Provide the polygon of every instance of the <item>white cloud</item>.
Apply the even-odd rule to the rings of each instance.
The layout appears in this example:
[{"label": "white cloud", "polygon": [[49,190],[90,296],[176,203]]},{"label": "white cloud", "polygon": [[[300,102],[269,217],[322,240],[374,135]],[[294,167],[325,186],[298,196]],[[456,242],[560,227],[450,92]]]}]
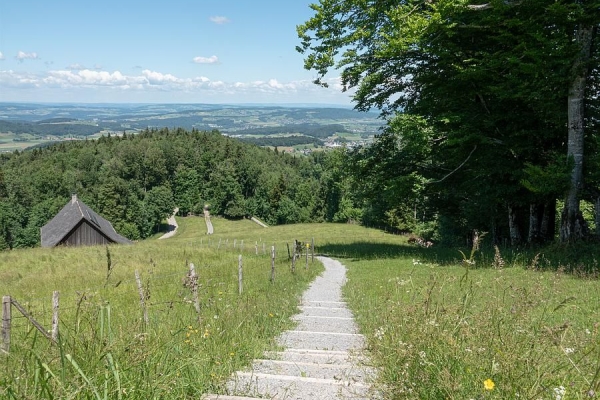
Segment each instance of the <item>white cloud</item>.
[{"label": "white cloud", "polygon": [[[84,101],[102,96],[103,101],[145,101],[149,99],[171,101],[175,98],[191,101],[242,102],[326,102],[349,103],[348,93],[343,94],[340,90],[336,90],[339,86],[339,78],[329,78],[330,89],[325,89],[313,84],[311,80],[295,80],[283,82],[273,78],[254,81],[231,81],[212,80],[204,76],[180,77],[167,73],[145,69],[131,74],[124,74],[119,71],[108,72],[89,69],[72,69],[44,71],[37,74],[10,70],[0,70],[0,91],[6,99],[22,100],[33,99],[40,100],[40,93],[46,93],[47,101],[60,101],[68,93]],[[70,67],[79,66],[75,64]]]},{"label": "white cloud", "polygon": [[214,23],[219,25],[231,22],[227,17],[223,16],[212,16],[208,19]]},{"label": "white cloud", "polygon": [[0,52],[0,60],[4,60],[5,58],[2,52]]},{"label": "white cloud", "polygon": [[171,83],[180,83],[181,80],[170,74],[161,74],[163,73],[147,70],[143,70],[141,75],[145,76],[149,84],[154,85],[159,85]]},{"label": "white cloud", "polygon": [[198,56],[193,58],[193,62],[199,64],[214,64],[219,62],[218,57],[215,55],[213,55],[209,57],[204,57]]},{"label": "white cloud", "polygon": [[21,62],[22,62],[27,59],[30,59],[35,60],[39,59],[39,56],[34,52],[26,53],[28,52],[19,51],[16,57],[17,60]]}]

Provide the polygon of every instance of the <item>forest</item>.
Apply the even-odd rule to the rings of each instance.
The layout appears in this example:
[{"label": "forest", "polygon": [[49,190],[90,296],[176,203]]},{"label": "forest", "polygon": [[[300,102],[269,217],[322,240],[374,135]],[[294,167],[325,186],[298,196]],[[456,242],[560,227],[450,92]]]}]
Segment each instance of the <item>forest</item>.
[{"label": "forest", "polygon": [[428,223],[443,236],[458,236],[468,228],[488,232],[495,243],[507,241],[513,245],[545,243],[557,238],[565,244],[598,235],[600,224],[600,142],[599,127],[600,74],[600,1],[545,0],[476,2],[447,0],[431,2],[403,1],[322,0],[311,6],[315,15],[297,28],[300,43],[296,49],[304,56],[304,67],[317,75],[315,83],[325,87],[330,73],[340,74],[342,86],[351,93],[357,110],[379,109],[387,127],[372,146],[351,154],[348,201],[358,205],[364,219],[374,218],[387,225],[407,228],[414,219]]},{"label": "forest", "polygon": [[46,147],[0,155],[0,248],[34,247],[40,240],[39,229],[65,205],[72,193],[76,193],[81,200],[109,220],[118,232],[131,239],[142,239],[156,232],[162,222],[177,205],[181,215],[201,213],[204,205],[209,204],[213,213],[229,218],[240,218],[252,215],[261,216],[268,224],[280,224],[324,220],[322,186],[324,158],[320,156],[299,158],[251,145],[223,136],[218,132],[205,132],[163,128],[159,130],[146,130],[137,135],[105,136],[98,140],[63,142]]}]

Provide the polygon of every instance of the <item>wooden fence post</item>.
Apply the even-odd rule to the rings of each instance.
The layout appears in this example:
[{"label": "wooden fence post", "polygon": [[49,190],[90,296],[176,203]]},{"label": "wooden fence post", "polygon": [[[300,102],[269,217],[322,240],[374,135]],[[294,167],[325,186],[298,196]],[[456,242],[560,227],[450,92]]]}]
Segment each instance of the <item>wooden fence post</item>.
[{"label": "wooden fence post", "polygon": [[2,329],[1,333],[2,339],[1,347],[2,351],[8,354],[10,349],[11,325],[11,296],[2,296]]},{"label": "wooden fence post", "polygon": [[275,279],[275,246],[272,246],[271,251],[271,272],[270,281],[273,283]]},{"label": "wooden fence post", "polygon": [[308,260],[309,248],[310,244],[308,243],[306,243],[306,250],[305,248],[306,252],[305,257],[306,258],[305,267],[306,271],[308,268]]},{"label": "wooden fence post", "polygon": [[53,291],[52,304],[53,310],[52,321],[51,336],[53,341],[57,342],[59,333],[59,291]]},{"label": "wooden fence post", "polygon": [[314,261],[314,251],[315,253],[314,246],[314,236],[311,241],[311,263],[315,262]]},{"label": "wooden fence post", "polygon": [[189,267],[189,272],[190,282],[193,298],[195,309],[197,313],[199,323],[201,319],[200,316],[200,307],[198,295],[198,277],[196,273],[194,264],[190,262]]},{"label": "wooden fence post", "polygon": [[292,253],[292,263],[291,272],[294,273],[295,273],[296,267],[296,254],[297,242],[295,239],[294,242]]},{"label": "wooden fence post", "polygon": [[241,295],[243,291],[243,279],[242,260],[242,255],[240,254],[238,258],[238,281],[239,295]]},{"label": "wooden fence post", "polygon": [[147,310],[145,303],[145,295],[144,291],[138,270],[135,270],[135,276],[138,288],[139,295],[140,297],[140,302],[143,312],[144,321],[147,326],[149,324],[149,320]]}]

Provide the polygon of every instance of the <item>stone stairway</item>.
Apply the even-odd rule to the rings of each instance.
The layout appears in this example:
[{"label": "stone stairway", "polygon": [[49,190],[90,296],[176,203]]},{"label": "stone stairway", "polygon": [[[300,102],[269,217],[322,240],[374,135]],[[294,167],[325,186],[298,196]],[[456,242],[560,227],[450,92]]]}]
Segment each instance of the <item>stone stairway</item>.
[{"label": "stone stairway", "polygon": [[263,359],[257,359],[247,371],[237,371],[227,384],[228,395],[210,394],[203,396],[203,400],[244,400],[261,398],[283,400],[321,400],[350,399],[354,400],[379,398],[370,385],[375,376],[375,371],[367,365],[367,360],[362,351],[364,344],[364,337],[358,333],[353,317],[341,298],[341,287],[345,281],[345,267],[337,261],[326,257],[318,257],[325,267],[325,273],[316,279],[303,296],[301,310],[294,318],[299,323],[294,330],[284,332],[278,339],[278,344],[283,347],[283,351],[266,353]]}]

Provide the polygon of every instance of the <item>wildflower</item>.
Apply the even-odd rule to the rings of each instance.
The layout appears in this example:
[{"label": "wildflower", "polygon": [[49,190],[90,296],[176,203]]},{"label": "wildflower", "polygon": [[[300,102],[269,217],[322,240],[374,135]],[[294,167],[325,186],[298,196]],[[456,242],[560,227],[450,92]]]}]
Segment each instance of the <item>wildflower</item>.
[{"label": "wildflower", "polygon": [[565,387],[561,385],[562,386],[557,387],[553,389],[555,395],[555,399],[558,400],[562,400],[564,397],[566,393],[566,391]]},{"label": "wildflower", "polygon": [[573,348],[564,348],[565,355],[566,354],[568,355],[574,353],[575,351],[575,349]]},{"label": "wildflower", "polygon": [[231,353],[228,355],[233,356],[236,354],[234,352],[229,352]]},{"label": "wildflower", "polygon": [[271,313],[269,313],[269,317],[272,318],[274,315]]},{"label": "wildflower", "polygon": [[495,384],[492,380],[488,378],[483,382],[485,391],[486,390],[488,390],[490,391],[494,389],[495,385]]}]

